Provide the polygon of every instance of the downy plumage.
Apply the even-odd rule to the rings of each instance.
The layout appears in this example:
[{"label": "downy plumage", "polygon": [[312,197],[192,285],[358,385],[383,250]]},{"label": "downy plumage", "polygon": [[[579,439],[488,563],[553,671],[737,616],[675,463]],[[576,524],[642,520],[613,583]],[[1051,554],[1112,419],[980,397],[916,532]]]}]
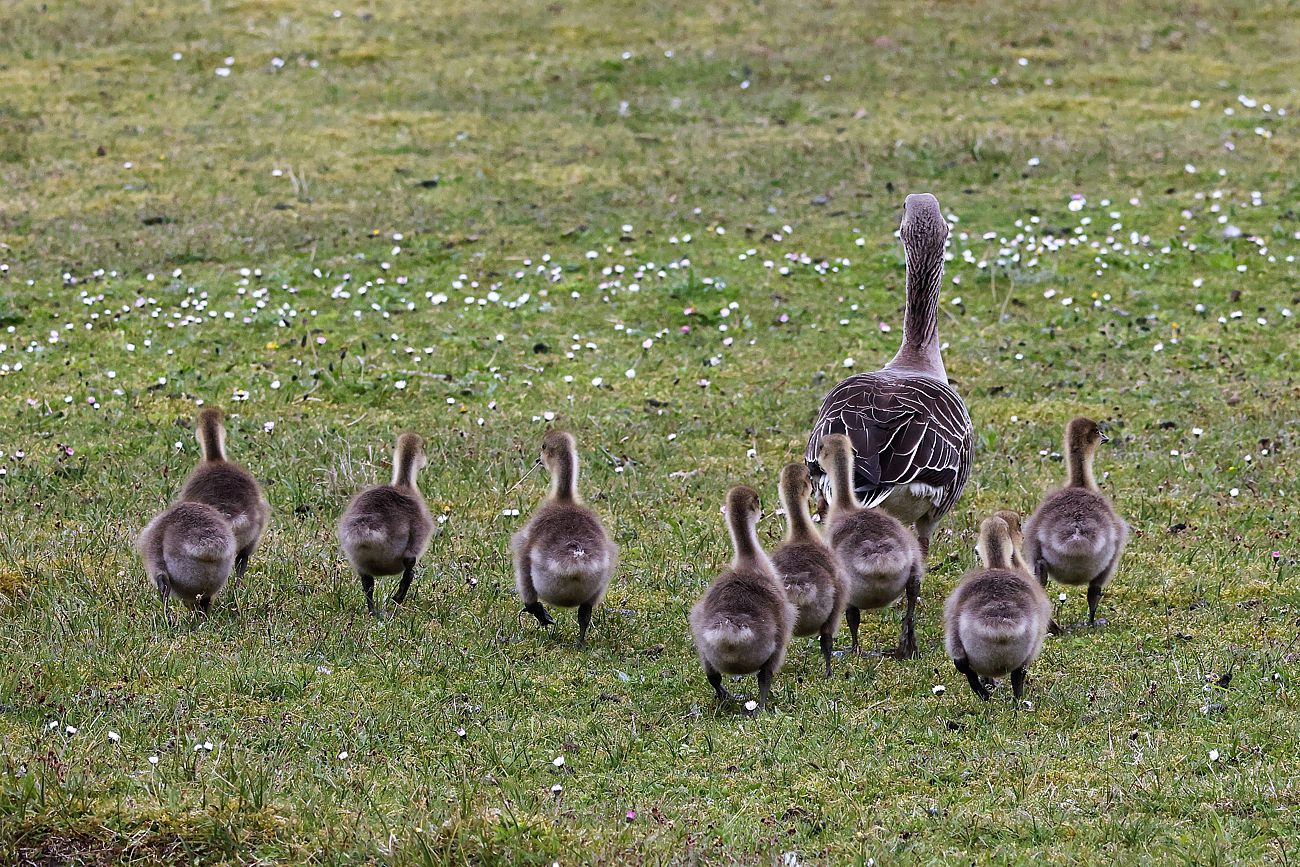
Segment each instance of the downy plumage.
[{"label": "downy plumage", "polygon": [[1013,532],[1000,513],[982,522],[978,549],[983,568],[967,572],[946,601],[944,631],[945,647],[957,670],[965,675],[973,691],[983,700],[991,698],[986,681],[1010,675],[1015,698],[1021,698],[1027,666],[1040,652],[1051,616],[1051,605],[1041,585],[1019,565]]},{"label": "downy plumage", "polygon": [[1047,495],[1025,525],[1025,559],[1044,588],[1049,576],[1064,584],[1086,585],[1089,608],[1088,624],[1094,624],[1102,590],[1114,576],[1128,538],[1128,525],[1117,514],[1108,498],[1099,491],[1093,473],[1093,464],[1098,446],[1110,440],[1096,422],[1085,417],[1075,417],[1066,427],[1065,438],[1066,486]]},{"label": "downy plumage", "polygon": [[854,653],[860,649],[858,633],[861,610],[883,608],[906,595],[906,609],[896,655],[900,658],[913,658],[919,654],[915,636],[915,612],[924,571],[924,557],[916,537],[897,519],[879,509],[865,509],[858,503],[853,483],[853,446],[846,436],[835,434],[822,438],[817,460],[830,479],[831,493],[826,537],[838,560],[847,585],[847,618]]},{"label": "downy plumage", "polygon": [[709,682],[720,702],[736,699],[722,685],[722,674],[741,675],[757,674],[759,689],[758,709],[766,709],[773,678],[782,667],[797,614],[757,537],[756,526],[761,510],[758,494],[751,488],[740,486],[730,489],[725,500],[726,519],[734,551],[733,561],[713,582],[690,612],[690,622],[695,644]]},{"label": "downy plumage", "polygon": [[819,635],[826,676],[830,676],[834,638],[847,603],[847,590],[835,556],[812,523],[808,510],[809,499],[813,490],[809,473],[804,463],[792,463],[782,469],[779,486],[780,499],[787,519],[787,534],[784,542],[771,553],[770,560],[784,586],[787,597],[798,611],[792,634],[799,637]]},{"label": "downy plumage", "polygon": [[178,502],[154,518],[141,533],[137,543],[148,577],[163,599],[165,616],[169,600],[174,595],[188,607],[207,615],[212,601],[225,588],[236,557],[236,541],[228,520],[214,508],[202,503]]},{"label": "downy plumage", "polygon": [[576,441],[570,433],[552,430],[544,436],[540,460],[552,477],[550,492],[525,526],[511,538],[517,589],[526,610],[544,626],[556,623],[542,603],[546,602],[563,607],[576,607],[579,630],[577,647],[584,646],[594,607],[602,600],[617,563],[618,547],[611,539],[599,517],[582,503],[577,491],[578,461]]},{"label": "downy plumage", "polygon": [[368,610],[373,615],[377,613],[374,598],[375,577],[401,573],[402,577],[392,602],[402,604],[414,577],[415,567],[427,548],[433,530],[433,521],[424,498],[417,486],[417,474],[427,463],[423,439],[414,433],[403,433],[397,440],[393,458],[392,484],[371,487],[358,494],[349,504],[339,524],[338,535],[345,554],[361,580]]},{"label": "downy plumage", "polygon": [[225,448],[225,430],[222,410],[211,407],[202,410],[196,418],[195,433],[201,449],[202,459],[188,477],[181,491],[180,500],[207,504],[225,516],[230,525],[236,541],[235,575],[238,581],[245,574],[249,561],[269,521],[270,507],[258,482],[245,468],[227,459]]}]

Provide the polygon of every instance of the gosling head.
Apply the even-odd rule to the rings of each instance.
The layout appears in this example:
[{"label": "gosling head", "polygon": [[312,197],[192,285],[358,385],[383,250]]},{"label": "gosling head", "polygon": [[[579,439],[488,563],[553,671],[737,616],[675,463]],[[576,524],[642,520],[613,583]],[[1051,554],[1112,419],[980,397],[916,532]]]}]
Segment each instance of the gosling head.
[{"label": "gosling head", "polygon": [[425,448],[425,442],[421,436],[412,432],[406,432],[399,436],[396,445],[395,450],[399,458],[398,463],[407,462],[412,469],[419,470],[427,466],[428,460]]},{"label": "gosling head", "polygon": [[759,495],[754,489],[747,486],[737,486],[729,489],[726,500],[726,511],[730,521],[752,526],[756,523],[761,515],[761,504]]},{"label": "gosling head", "polygon": [[1014,510],[997,510],[992,517],[1001,519],[1007,526],[1013,546],[1017,549],[1021,549],[1023,545],[1022,515]]},{"label": "gosling head", "polygon": [[949,231],[948,224],[943,216],[938,201],[930,192],[907,195],[904,205],[904,213],[900,226],[900,235],[907,252],[934,256],[942,253]]},{"label": "gosling head", "polygon": [[981,525],[978,544],[976,549],[984,569],[1011,569],[1013,562],[1013,538],[1010,528],[1004,519],[995,515],[984,520]]},{"label": "gosling head", "polygon": [[547,470],[553,473],[560,467],[570,462],[576,450],[576,440],[570,433],[556,430],[550,430],[545,435],[541,446],[540,462],[545,466]]},{"label": "gosling head", "polygon": [[1089,418],[1080,416],[1071,420],[1066,427],[1066,445],[1067,451],[1077,450],[1088,456],[1094,455],[1099,445],[1109,441],[1109,437],[1102,429],[1098,423]]},{"label": "gosling head", "polygon": [[820,444],[817,457],[818,462],[827,473],[831,472],[832,468],[841,464],[846,460],[852,461],[853,449],[852,444],[848,437],[842,434],[834,434],[823,438]]},{"label": "gosling head", "polygon": [[810,474],[806,465],[802,463],[792,463],[787,465],[782,469],[779,482],[782,493],[791,503],[807,503],[812,494],[813,488]]}]

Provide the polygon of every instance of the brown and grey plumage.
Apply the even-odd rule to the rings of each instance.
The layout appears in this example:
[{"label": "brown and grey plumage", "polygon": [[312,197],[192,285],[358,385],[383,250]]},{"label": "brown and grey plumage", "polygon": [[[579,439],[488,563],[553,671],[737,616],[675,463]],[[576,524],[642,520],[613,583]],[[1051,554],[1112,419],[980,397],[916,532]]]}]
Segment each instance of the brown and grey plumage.
[{"label": "brown and grey plumage", "polygon": [[792,635],[800,637],[819,635],[826,676],[830,676],[834,637],[847,604],[847,591],[835,557],[811,521],[808,505],[813,486],[805,464],[793,462],[782,469],[779,486],[780,499],[787,518],[787,534],[784,542],[771,553],[770,559],[791,603],[795,605],[797,613]]},{"label": "brown and grey plumage", "polygon": [[417,486],[417,474],[427,463],[423,439],[416,434],[407,432],[399,436],[394,452],[392,484],[369,487],[352,499],[339,523],[338,535],[345,554],[361,580],[369,613],[374,615],[377,611],[374,601],[375,576],[402,574],[399,586],[391,600],[397,605],[403,602],[413,580],[415,567],[427,548],[433,530],[433,521],[424,499]]},{"label": "brown and grey plumage", "polygon": [[867,508],[879,506],[906,524],[914,524],[923,553],[928,557],[930,538],[936,525],[956,503],[968,479],[973,456],[973,430],[965,404],[948,382],[937,327],[937,315],[948,227],[933,194],[916,194],[907,196],[900,231],[906,258],[906,300],[903,342],[895,357],[878,372],[858,374],[842,381],[825,397],[808,442],[805,459],[822,494],[821,511],[825,508],[831,482],[816,461],[823,438],[835,434],[847,435],[855,448],[854,484],[859,501]]},{"label": "brown and grey plumage", "polygon": [[212,601],[225,587],[236,558],[236,541],[228,520],[214,508],[202,503],[178,502],[154,518],[143,530],[137,543],[148,576],[163,600],[165,615],[170,597],[175,595],[188,607],[207,615]]},{"label": "brown and grey plumage", "polygon": [[215,408],[204,408],[196,418],[196,436],[201,449],[202,459],[185,482],[180,495],[182,501],[203,503],[213,507],[229,521],[236,540],[235,576],[240,580],[247,570],[249,559],[256,548],[269,520],[270,507],[257,480],[243,467],[227,459],[225,448],[225,430],[222,410]]},{"label": "brown and grey plumage", "polygon": [[832,434],[821,439],[817,460],[832,482],[827,539],[838,560],[847,585],[847,618],[854,653],[860,649],[858,633],[861,610],[885,608],[905,594],[906,606],[899,643],[894,655],[900,658],[912,658],[919,655],[915,634],[915,615],[924,569],[924,556],[916,538],[899,520],[879,509],[864,508],[857,500],[852,480],[854,455],[852,443],[846,435]]},{"label": "brown and grey plumage", "polygon": [[984,701],[990,698],[987,680],[1010,676],[1015,699],[1022,697],[1027,666],[1039,655],[1051,617],[1051,604],[1042,587],[1033,576],[1019,566],[1013,530],[999,513],[981,523],[978,551],[983,566],[964,575],[945,604],[945,647],[957,670],[965,675],[973,691]]},{"label": "brown and grey plumage", "polygon": [[766,708],[773,678],[782,667],[797,614],[757,537],[756,524],[761,512],[759,496],[751,487],[737,486],[728,491],[725,505],[726,517],[734,554],[731,564],[722,571],[691,610],[689,618],[695,644],[709,682],[720,702],[736,699],[722,685],[722,674],[742,675],[757,674],[760,710]]},{"label": "brown and grey plumage", "polygon": [[1065,435],[1066,487],[1048,494],[1024,526],[1026,562],[1045,588],[1049,575],[1061,583],[1088,586],[1089,625],[1096,623],[1096,613],[1102,590],[1113,579],[1128,538],[1128,526],[1098,488],[1093,473],[1093,464],[1098,446],[1110,440],[1094,420],[1077,416],[1067,424]]},{"label": "brown and grey plumage", "polygon": [[594,608],[603,598],[617,563],[618,549],[595,512],[583,505],[577,491],[578,458],[575,438],[567,432],[550,431],[544,436],[540,460],[551,475],[551,489],[546,499],[523,528],[511,538],[518,592],[528,613],[533,614],[542,626],[556,623],[542,603],[576,608],[579,627],[578,648],[584,645]]}]

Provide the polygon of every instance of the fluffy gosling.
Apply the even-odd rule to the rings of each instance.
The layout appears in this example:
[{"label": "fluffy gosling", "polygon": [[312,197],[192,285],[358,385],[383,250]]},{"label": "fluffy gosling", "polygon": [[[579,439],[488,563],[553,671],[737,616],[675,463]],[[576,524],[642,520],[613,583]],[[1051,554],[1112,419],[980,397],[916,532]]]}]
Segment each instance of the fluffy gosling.
[{"label": "fluffy gosling", "polygon": [[576,608],[579,631],[577,647],[584,646],[594,607],[602,600],[617,563],[618,550],[598,516],[583,504],[577,492],[578,460],[576,441],[570,433],[552,430],[543,439],[540,460],[551,476],[551,488],[546,498],[523,528],[512,536],[511,543],[514,561],[517,590],[524,604],[523,610],[531,614],[544,626],[556,623],[542,603]]},{"label": "fluffy gosling", "polygon": [[779,492],[787,523],[787,534],[784,542],[770,554],[770,560],[784,586],[787,598],[798,610],[792,634],[799,637],[819,635],[821,652],[825,662],[825,676],[830,677],[834,638],[847,603],[847,590],[834,555],[814,526],[809,516],[808,505],[813,488],[807,465],[801,462],[784,466],[780,477]]},{"label": "fluffy gosling", "polygon": [[827,539],[837,557],[847,585],[846,617],[850,630],[853,653],[860,652],[859,627],[862,609],[882,609],[905,595],[906,607],[896,656],[901,659],[919,656],[915,633],[915,615],[924,569],[924,557],[916,537],[897,519],[878,509],[863,509],[857,499],[853,483],[853,448],[847,436],[836,434],[824,438],[819,448],[818,462],[829,477],[832,496],[828,518]]},{"label": "fluffy gosling", "polygon": [[1051,604],[1042,587],[1029,572],[1016,565],[1017,553],[1012,529],[999,513],[981,523],[978,549],[983,568],[965,574],[945,603],[944,647],[959,672],[965,675],[973,691],[983,700],[990,700],[990,693],[986,680],[1010,675],[1014,697],[1021,699],[1027,667],[1039,654],[1051,619]]},{"label": "fluffy gosling", "polygon": [[169,600],[175,594],[187,607],[205,615],[209,612],[212,601],[225,587],[235,562],[237,550],[235,536],[227,519],[214,508],[202,503],[178,502],[154,518],[140,534],[137,544],[149,579],[157,589],[164,604],[164,616],[168,617]]},{"label": "fluffy gosling", "polygon": [[222,411],[217,408],[204,408],[196,418],[196,437],[201,449],[202,459],[185,482],[180,495],[182,501],[203,503],[213,507],[230,522],[237,546],[234,569],[237,580],[242,579],[247,570],[249,561],[269,521],[270,507],[258,482],[245,468],[227,459],[225,448],[225,430]]},{"label": "fluffy gosling", "polygon": [[404,433],[397,439],[393,459],[392,484],[369,487],[354,497],[347,507],[338,527],[338,535],[345,554],[361,580],[368,611],[373,617],[377,612],[374,600],[375,577],[401,573],[401,582],[391,601],[398,605],[404,601],[413,579],[416,565],[426,550],[432,533],[433,521],[424,499],[417,487],[417,474],[427,463],[423,439],[415,433]]},{"label": "fluffy gosling", "polygon": [[759,689],[758,709],[766,709],[774,676],[782,667],[797,614],[757,538],[756,524],[761,512],[759,496],[751,487],[737,486],[728,491],[726,502],[726,518],[734,552],[730,566],[723,570],[692,609],[689,618],[695,644],[708,679],[719,701],[736,700],[722,685],[722,674],[742,675],[757,674]]},{"label": "fluffy gosling", "polygon": [[1088,625],[1094,625],[1102,590],[1114,577],[1128,537],[1128,525],[1118,515],[1109,500],[1099,490],[1093,474],[1093,464],[1098,446],[1110,440],[1096,422],[1084,417],[1076,417],[1066,426],[1065,437],[1066,486],[1047,495],[1024,526],[1026,562],[1045,589],[1049,575],[1065,585],[1087,585]]}]

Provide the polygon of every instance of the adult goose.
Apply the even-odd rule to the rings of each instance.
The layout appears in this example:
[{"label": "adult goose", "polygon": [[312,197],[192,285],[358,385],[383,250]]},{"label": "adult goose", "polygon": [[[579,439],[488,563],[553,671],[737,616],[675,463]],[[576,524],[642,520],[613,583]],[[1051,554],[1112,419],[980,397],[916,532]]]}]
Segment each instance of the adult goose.
[{"label": "adult goose", "polygon": [[855,457],[854,487],[863,508],[879,507],[905,523],[914,524],[923,554],[928,557],[930,539],[936,525],[957,501],[969,477],[973,453],[973,431],[967,410],[959,394],[949,385],[940,350],[937,316],[948,226],[933,195],[926,193],[907,196],[900,231],[906,258],[906,300],[903,343],[894,358],[879,371],[854,375],[838,383],[824,399],[807,446],[805,460],[820,492],[819,511],[824,512],[829,495],[829,478],[816,460],[825,436],[844,433],[851,440]]}]

